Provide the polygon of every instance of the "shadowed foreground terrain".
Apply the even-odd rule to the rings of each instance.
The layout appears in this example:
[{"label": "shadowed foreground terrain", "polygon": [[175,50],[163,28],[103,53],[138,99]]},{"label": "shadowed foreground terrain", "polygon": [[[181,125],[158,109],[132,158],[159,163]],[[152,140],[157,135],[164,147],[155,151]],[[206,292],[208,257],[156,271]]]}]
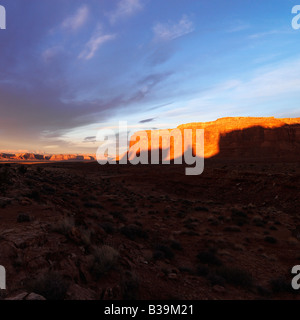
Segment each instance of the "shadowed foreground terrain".
[{"label": "shadowed foreground terrain", "polygon": [[0,211],[0,262],[7,270],[7,292],[3,297],[16,297],[25,299],[27,293],[35,292],[49,299],[219,299],[298,298],[298,294],[291,292],[291,268],[300,262],[300,229],[298,229],[300,171],[298,162],[250,162],[206,159],[206,168],[201,176],[185,176],[184,166],[101,166],[95,163],[64,163],[29,165],[2,165]]},{"label": "shadowed foreground terrain", "polygon": [[[205,135],[206,151],[216,156],[205,160],[204,174],[197,176],[185,176],[185,165],[111,165],[101,166],[95,162],[55,162],[31,164],[0,164],[0,263],[7,269],[7,291],[1,293],[1,298],[25,300],[36,299],[168,299],[299,299],[299,294],[291,288],[291,268],[300,263],[299,187],[300,183],[299,150],[299,124],[279,123],[276,127],[264,126],[261,120],[251,127],[238,128],[243,119],[237,121],[231,131],[224,134],[218,128],[206,129]],[[225,119],[227,129],[232,120]],[[217,132],[219,144],[215,144]]]}]

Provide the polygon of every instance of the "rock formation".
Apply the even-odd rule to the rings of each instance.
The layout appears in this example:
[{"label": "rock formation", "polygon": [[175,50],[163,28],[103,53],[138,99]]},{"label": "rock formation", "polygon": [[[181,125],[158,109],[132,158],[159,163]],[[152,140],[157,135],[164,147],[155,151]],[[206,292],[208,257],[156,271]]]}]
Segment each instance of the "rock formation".
[{"label": "rock formation", "polygon": [[[193,129],[193,149],[195,149],[195,137],[196,129],[204,129],[204,142],[205,158],[215,157],[254,157],[252,158],[269,157],[300,156],[300,118],[293,118],[277,119],[273,117],[229,117],[210,122],[203,122],[184,124],[177,127],[181,132],[183,136],[184,129]],[[142,147],[141,152],[148,150],[151,143],[150,131],[147,131],[148,137],[148,143],[140,143]],[[135,139],[140,135],[139,131],[132,136],[133,142],[129,143],[131,148],[135,143]],[[154,145],[154,149],[162,149],[161,143]],[[173,146],[171,141],[171,155]]]}]

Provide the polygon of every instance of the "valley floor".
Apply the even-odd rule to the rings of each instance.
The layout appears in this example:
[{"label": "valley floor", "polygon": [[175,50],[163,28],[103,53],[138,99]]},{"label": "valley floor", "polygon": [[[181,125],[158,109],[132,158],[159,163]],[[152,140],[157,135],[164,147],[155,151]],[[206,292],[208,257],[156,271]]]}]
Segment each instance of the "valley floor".
[{"label": "valley floor", "polygon": [[27,299],[29,293],[33,292],[49,299],[183,299],[187,300],[214,299],[298,299],[300,295],[291,288],[292,267],[300,263],[300,242],[299,201],[300,169],[299,162],[253,161],[235,161],[211,159],[206,161],[204,173],[199,176],[185,176],[185,166],[170,165],[148,166],[101,165],[94,163],[8,164],[0,164],[0,264],[7,269],[7,290],[1,293],[2,298]]}]

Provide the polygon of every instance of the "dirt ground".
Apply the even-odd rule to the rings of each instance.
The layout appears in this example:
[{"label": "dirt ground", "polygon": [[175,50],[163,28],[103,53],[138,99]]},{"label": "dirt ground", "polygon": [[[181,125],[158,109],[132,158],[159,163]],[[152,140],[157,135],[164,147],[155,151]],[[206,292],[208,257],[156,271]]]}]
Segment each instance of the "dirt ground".
[{"label": "dirt ground", "polygon": [[204,174],[197,176],[185,176],[185,166],[175,165],[111,165],[101,166],[96,163],[0,164],[0,264],[6,268],[7,291],[1,290],[1,299],[10,298],[27,299],[29,293],[36,293],[47,299],[111,300],[122,299],[175,299],[191,300],[214,299],[298,299],[300,295],[291,287],[292,267],[300,263],[300,243],[299,198],[300,170],[299,161],[242,161],[209,159],[205,161]]}]

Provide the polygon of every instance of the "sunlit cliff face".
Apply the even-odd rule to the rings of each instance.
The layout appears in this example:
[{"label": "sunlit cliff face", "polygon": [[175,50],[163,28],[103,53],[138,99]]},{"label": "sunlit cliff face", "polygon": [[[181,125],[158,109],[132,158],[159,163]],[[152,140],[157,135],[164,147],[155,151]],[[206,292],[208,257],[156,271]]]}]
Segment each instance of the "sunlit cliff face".
[{"label": "sunlit cliff face", "polygon": [[[245,149],[254,146],[262,150],[269,151],[269,148],[273,148],[275,143],[282,138],[291,142],[294,136],[295,141],[300,138],[300,118],[293,118],[277,119],[272,117],[266,118],[238,117],[240,118],[224,118],[211,122],[182,124],[176,128],[180,129],[182,132],[186,129],[193,129],[193,148],[195,148],[195,129],[205,129],[204,139],[205,153],[204,151],[205,158],[210,158],[218,155],[224,151],[230,153],[231,148],[233,153],[236,147],[240,147],[244,144]],[[142,144],[141,152],[146,150],[150,151],[151,141],[150,135],[148,134],[149,139],[147,143]],[[273,130],[277,128],[284,128],[285,125],[299,125],[295,128],[278,131]],[[171,155],[170,159],[174,159],[173,151],[174,147],[172,144],[173,140],[171,138]],[[153,147],[157,149],[161,149],[162,145],[161,142]],[[139,133],[139,131],[133,135],[132,139],[135,140]],[[280,147],[284,149],[291,147],[281,144]],[[289,135],[289,131],[291,132],[288,138],[279,136],[285,135]],[[220,150],[223,148],[228,150]],[[134,141],[130,144],[133,145]]]}]

